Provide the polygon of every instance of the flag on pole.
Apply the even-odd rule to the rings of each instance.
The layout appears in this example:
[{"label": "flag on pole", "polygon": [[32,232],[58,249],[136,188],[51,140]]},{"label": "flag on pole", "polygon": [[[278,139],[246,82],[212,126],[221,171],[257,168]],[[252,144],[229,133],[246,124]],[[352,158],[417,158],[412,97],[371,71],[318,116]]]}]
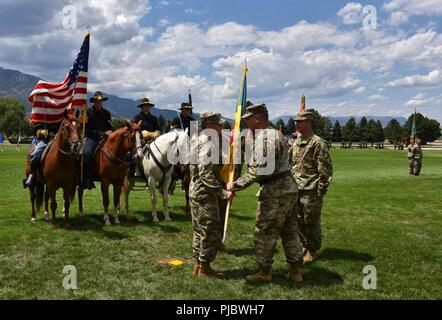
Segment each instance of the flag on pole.
[{"label": "flag on pole", "polygon": [[51,83],[43,81],[39,81],[34,88],[28,99],[32,107],[30,123],[55,123],[61,121],[64,115],[64,110],[69,110],[82,107],[87,103],[88,60],[89,56],[90,33],[88,33],[85,38],[73,66],[65,77],[61,83]]},{"label": "flag on pole", "polygon": [[414,117],[412,127],[411,137],[414,137],[412,136],[416,135],[417,131],[416,122],[416,108],[415,110]]},{"label": "flag on pole", "polygon": [[302,95],[300,108],[300,112],[306,112],[306,99],[304,95]]},{"label": "flag on pole", "polygon": [[[240,142],[242,116],[245,114],[247,105],[247,74],[248,70],[247,63],[245,63],[241,80],[239,93],[235,115],[234,120],[234,124],[231,137],[230,146],[230,163],[224,166],[221,172],[221,177],[225,183],[233,183],[235,176],[235,171],[236,167],[235,160],[237,157],[237,152],[241,152],[241,140]],[[228,222],[231,204],[230,200],[227,205],[225,218],[223,238],[223,243],[225,243],[227,236],[227,232]]]}]

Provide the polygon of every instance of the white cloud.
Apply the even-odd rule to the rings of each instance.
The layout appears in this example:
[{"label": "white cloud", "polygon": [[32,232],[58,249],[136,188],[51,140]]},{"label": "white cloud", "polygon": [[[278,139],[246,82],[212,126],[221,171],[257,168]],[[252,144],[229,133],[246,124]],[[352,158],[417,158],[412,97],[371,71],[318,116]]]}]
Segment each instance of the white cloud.
[{"label": "white cloud", "polygon": [[440,0],[418,0],[420,1],[412,0],[392,0],[384,4],[384,8],[388,10],[401,10],[406,12],[411,15],[442,15],[442,6]]},{"label": "white cloud", "polygon": [[389,23],[393,26],[398,26],[409,21],[409,15],[406,13],[402,11],[393,11],[390,16]]},{"label": "white cloud", "polygon": [[426,75],[416,75],[408,76],[389,82],[387,86],[395,88],[398,87],[426,87],[437,86],[442,85],[442,70],[435,70]]},{"label": "white cloud", "polygon": [[367,98],[369,100],[384,100],[388,99],[384,96],[380,95],[372,95]]},{"label": "white cloud", "polygon": [[433,97],[429,98],[426,98],[426,95],[423,93],[419,93],[414,97],[409,100],[405,105],[405,106],[410,107],[415,107],[430,106],[434,104],[435,103],[439,103],[440,105],[441,100]]},{"label": "white cloud", "polygon": [[354,93],[362,93],[366,91],[366,87],[362,86],[357,88],[354,90]]},{"label": "white cloud", "polygon": [[362,23],[363,7],[360,3],[350,2],[351,3],[347,3],[342,9],[341,8],[337,14],[342,20],[343,25],[344,24],[353,24]]}]

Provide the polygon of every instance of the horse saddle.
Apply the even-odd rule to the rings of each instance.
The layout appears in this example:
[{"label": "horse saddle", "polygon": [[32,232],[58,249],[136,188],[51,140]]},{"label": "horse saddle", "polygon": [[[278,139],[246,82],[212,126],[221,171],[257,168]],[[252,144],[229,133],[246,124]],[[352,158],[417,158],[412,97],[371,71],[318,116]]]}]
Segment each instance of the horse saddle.
[{"label": "horse saddle", "polygon": [[43,153],[40,160],[40,163],[43,164],[46,156],[47,156],[47,154],[51,145],[54,143],[55,139],[51,139],[48,144],[47,144]]}]

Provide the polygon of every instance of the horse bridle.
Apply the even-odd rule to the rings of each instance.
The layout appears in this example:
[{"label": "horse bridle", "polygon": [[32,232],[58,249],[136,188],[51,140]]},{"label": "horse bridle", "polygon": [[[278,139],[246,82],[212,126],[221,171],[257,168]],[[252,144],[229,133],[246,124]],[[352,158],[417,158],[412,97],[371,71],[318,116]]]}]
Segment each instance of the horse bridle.
[{"label": "horse bridle", "polygon": [[[119,165],[119,164],[126,165],[130,165],[130,161],[125,161],[105,150],[103,144],[103,147],[100,146],[99,149],[104,155],[107,160],[114,164]],[[131,150],[132,143],[130,139],[129,134],[127,131],[124,135],[128,142],[129,148],[129,150]],[[130,151],[127,153],[127,157],[129,158],[131,153]],[[137,146],[137,148],[136,151],[138,148]]]},{"label": "horse bridle", "polygon": [[[74,141],[70,141],[69,137],[67,142],[70,150],[71,151],[67,152],[63,150],[58,147],[57,148],[60,153],[67,156],[72,155],[74,155],[73,148],[76,145],[81,145],[81,141],[80,140]],[[61,125],[62,127],[62,133],[65,138],[69,136],[66,128],[64,125],[66,121],[70,121],[65,119],[62,123]],[[57,134],[58,136],[58,133]]]}]

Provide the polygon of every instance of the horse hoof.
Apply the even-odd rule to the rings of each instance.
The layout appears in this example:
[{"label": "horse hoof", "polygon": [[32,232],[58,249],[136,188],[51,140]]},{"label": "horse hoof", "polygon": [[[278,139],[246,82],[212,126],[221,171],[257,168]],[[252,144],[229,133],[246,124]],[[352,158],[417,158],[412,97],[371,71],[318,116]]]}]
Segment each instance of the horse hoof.
[{"label": "horse hoof", "polygon": [[57,224],[55,223],[51,223],[51,227],[53,230],[57,229]]},{"label": "horse hoof", "polygon": [[32,223],[36,223],[36,218],[34,217],[32,217],[31,220]]},{"label": "horse hoof", "polygon": [[117,219],[115,221],[114,219],[114,223],[117,225],[120,225],[120,221]]},{"label": "horse hoof", "polygon": [[71,225],[68,223],[67,222],[64,226],[65,229],[71,229]]},{"label": "horse hoof", "polygon": [[105,221],[105,226],[111,226],[111,222],[108,220]]},{"label": "horse hoof", "polygon": [[165,221],[171,221],[173,220],[169,217],[167,217],[166,216]]},{"label": "horse hoof", "polygon": [[83,217],[84,216],[84,212],[82,211],[79,212],[80,217]]},{"label": "horse hoof", "polygon": [[50,221],[49,213],[45,212],[44,214],[44,218],[46,221]]},{"label": "horse hoof", "polygon": [[154,218],[153,220],[153,224],[154,222],[155,224],[159,222],[159,219],[158,218]]}]

